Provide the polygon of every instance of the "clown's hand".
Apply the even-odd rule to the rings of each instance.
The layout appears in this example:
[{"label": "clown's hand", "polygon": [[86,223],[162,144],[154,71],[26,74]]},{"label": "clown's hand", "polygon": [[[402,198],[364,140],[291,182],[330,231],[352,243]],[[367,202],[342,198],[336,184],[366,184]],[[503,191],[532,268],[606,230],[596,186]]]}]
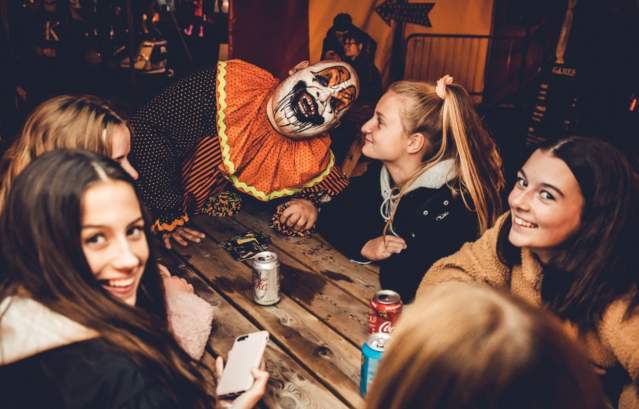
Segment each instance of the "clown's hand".
[{"label": "clown's hand", "polygon": [[205,234],[197,230],[181,226],[171,232],[163,233],[162,238],[164,245],[167,249],[171,249],[171,239],[175,240],[179,244],[185,248],[190,242],[194,242],[199,243],[205,236]]},{"label": "clown's hand", "polygon": [[299,71],[309,66],[310,64],[308,60],[303,60],[297,64],[292,68],[288,71],[288,76],[292,75],[298,71]]},{"label": "clown's hand", "polygon": [[318,210],[311,201],[304,199],[293,199],[288,202],[287,207],[282,213],[279,220],[281,224],[283,224],[295,230],[300,231],[310,230],[316,223],[318,215]]}]

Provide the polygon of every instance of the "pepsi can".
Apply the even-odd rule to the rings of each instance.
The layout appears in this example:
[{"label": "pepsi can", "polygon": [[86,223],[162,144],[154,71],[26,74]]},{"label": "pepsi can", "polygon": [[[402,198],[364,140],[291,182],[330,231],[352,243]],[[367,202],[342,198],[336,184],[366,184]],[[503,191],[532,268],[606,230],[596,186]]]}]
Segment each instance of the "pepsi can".
[{"label": "pepsi can", "polygon": [[378,365],[382,358],[384,347],[390,338],[389,333],[375,333],[370,335],[367,340],[362,346],[362,362],[360,376],[360,394],[365,397],[377,371]]}]

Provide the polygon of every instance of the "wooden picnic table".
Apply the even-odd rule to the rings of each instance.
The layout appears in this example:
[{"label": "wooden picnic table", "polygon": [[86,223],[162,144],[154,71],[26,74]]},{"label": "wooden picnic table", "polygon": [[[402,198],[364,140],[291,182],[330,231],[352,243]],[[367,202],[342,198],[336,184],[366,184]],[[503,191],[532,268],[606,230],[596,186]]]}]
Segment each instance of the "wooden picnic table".
[{"label": "wooden picnic table", "polygon": [[[270,334],[270,341],[265,354],[266,366],[271,375],[267,394],[262,402],[267,408],[356,408],[362,405],[359,389],[361,356],[360,348],[367,335],[368,301],[379,288],[378,271],[373,267],[352,263],[316,234],[303,238],[286,237],[278,234],[269,227],[271,212],[267,209],[246,205],[239,214],[230,218],[196,216],[193,220],[195,227],[206,233],[207,237],[199,244],[191,244],[185,248],[176,247],[172,255],[162,259],[175,273],[181,274],[193,284],[198,294],[216,307],[215,320],[205,362],[212,363],[212,355],[220,354],[225,357],[235,338],[245,333],[266,329]],[[262,306],[255,303],[252,296],[252,270],[249,265],[235,260],[221,247],[224,241],[249,231],[260,232],[268,235],[273,242],[268,248],[278,254],[280,264],[281,286],[281,301],[273,306]]]}]

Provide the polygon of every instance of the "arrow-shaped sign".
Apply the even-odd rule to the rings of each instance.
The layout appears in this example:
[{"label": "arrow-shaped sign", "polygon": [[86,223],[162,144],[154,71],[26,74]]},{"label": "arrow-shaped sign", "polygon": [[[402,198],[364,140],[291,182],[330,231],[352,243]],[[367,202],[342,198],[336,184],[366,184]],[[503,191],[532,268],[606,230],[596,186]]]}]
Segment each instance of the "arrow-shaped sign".
[{"label": "arrow-shaped sign", "polygon": [[411,23],[431,27],[431,24],[428,15],[429,11],[433,8],[434,3],[398,3],[393,0],[386,0],[374,9],[389,26],[393,19],[398,22]]}]

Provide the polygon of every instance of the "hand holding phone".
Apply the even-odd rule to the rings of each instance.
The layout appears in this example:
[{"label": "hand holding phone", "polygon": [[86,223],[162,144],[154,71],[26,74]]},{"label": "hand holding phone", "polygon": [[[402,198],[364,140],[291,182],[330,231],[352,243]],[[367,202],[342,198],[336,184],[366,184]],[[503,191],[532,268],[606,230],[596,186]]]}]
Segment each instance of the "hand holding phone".
[{"label": "hand holding phone", "polygon": [[[266,394],[268,381],[270,376],[266,370],[264,361],[263,359],[259,369],[252,369],[252,374],[255,380],[252,386],[246,391],[242,393],[231,401],[220,399],[219,404],[220,408],[241,409],[253,409],[264,396]],[[222,357],[218,356],[216,360],[216,371],[218,379],[220,379],[222,375],[224,367],[224,362]]]},{"label": "hand holding phone", "polygon": [[260,331],[237,337],[228,355],[227,364],[218,383],[216,392],[219,397],[231,397],[239,394],[249,389],[255,380],[251,372],[252,369],[258,367],[262,359],[269,336],[268,331]]}]

